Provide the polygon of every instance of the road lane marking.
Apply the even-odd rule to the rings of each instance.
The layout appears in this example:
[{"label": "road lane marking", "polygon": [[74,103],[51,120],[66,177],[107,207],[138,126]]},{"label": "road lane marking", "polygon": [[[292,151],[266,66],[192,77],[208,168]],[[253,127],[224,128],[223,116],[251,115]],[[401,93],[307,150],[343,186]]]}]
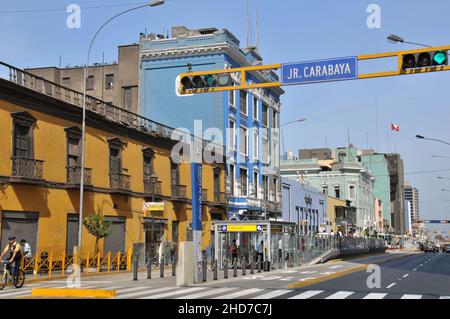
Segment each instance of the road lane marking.
[{"label": "road lane marking", "polygon": [[382,299],[388,294],[384,293],[370,293],[363,298],[364,299]]},{"label": "road lane marking", "polygon": [[288,293],[293,291],[291,290],[277,290],[270,292],[262,295],[251,298],[252,299],[272,299]]},{"label": "road lane marking", "polygon": [[394,283],[390,284],[390,285],[386,287],[388,289],[396,285],[396,283]]},{"label": "road lane marking", "polygon": [[172,299],[173,296],[185,294],[202,290],[206,289],[206,287],[195,287],[191,288],[183,289],[177,291],[173,291],[164,293],[156,294],[151,294],[153,295],[137,298],[140,299],[158,299],[167,298]]},{"label": "road lane marking", "polygon": [[115,289],[117,290],[119,295],[126,293],[138,291],[143,290],[149,290],[153,288],[154,287],[146,287],[140,286],[138,287],[132,287],[128,288],[124,287],[121,289]]},{"label": "road lane marking", "polygon": [[264,289],[252,288],[250,289],[248,289],[234,293],[225,296],[221,296],[213,298],[214,299],[231,299],[240,297],[254,293],[256,293],[261,291]]},{"label": "road lane marking", "polygon": [[165,291],[170,290],[174,290],[178,288],[176,287],[164,287],[160,288],[154,289],[150,291],[149,290],[136,292],[124,294],[120,294],[115,298],[119,299],[132,298],[138,296],[147,294],[152,293],[156,293]]},{"label": "road lane marking", "polygon": [[292,297],[288,298],[291,299],[308,299],[314,296],[324,292],[324,290],[310,290]]},{"label": "road lane marking", "polygon": [[326,299],[345,299],[351,295],[355,293],[354,292],[348,291],[339,291],[325,298]]},{"label": "road lane marking", "polygon": [[262,280],[275,280],[283,278],[282,276],[270,276],[268,277],[260,279]]},{"label": "road lane marking", "polygon": [[422,295],[408,294],[406,294],[402,296],[401,299],[421,299],[422,297]]},{"label": "road lane marking", "polygon": [[203,297],[207,297],[212,295],[216,295],[221,293],[225,293],[234,290],[238,289],[236,288],[218,288],[220,289],[215,289],[197,293],[185,296],[181,296],[174,299],[198,299]]},{"label": "road lane marking", "polygon": [[295,278],[293,277],[287,277],[280,279],[280,281],[291,281]]},{"label": "road lane marking", "polygon": [[422,267],[423,265],[424,264],[420,264],[419,267]]},{"label": "road lane marking", "polygon": [[450,299],[450,296],[440,296],[440,299]]},{"label": "road lane marking", "polygon": [[306,271],[298,273],[302,275],[305,274],[313,274],[318,272],[316,271]]},{"label": "road lane marking", "polygon": [[341,265],[336,265],[338,266],[334,266],[327,268],[329,269],[333,269],[340,268],[344,267]]},{"label": "road lane marking", "polygon": [[403,274],[403,278],[405,278],[409,276],[409,274],[405,274],[404,276]]},{"label": "road lane marking", "polygon": [[414,268],[413,271],[417,271],[417,268]]}]

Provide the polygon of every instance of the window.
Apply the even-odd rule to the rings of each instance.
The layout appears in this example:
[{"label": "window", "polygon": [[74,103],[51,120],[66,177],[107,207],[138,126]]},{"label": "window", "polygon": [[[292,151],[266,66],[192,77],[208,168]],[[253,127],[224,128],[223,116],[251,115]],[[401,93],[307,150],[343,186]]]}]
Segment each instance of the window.
[{"label": "window", "polygon": [[110,145],[110,174],[113,175],[117,175],[122,173],[122,168],[121,153],[121,149],[114,146]]},{"label": "window", "polygon": [[277,128],[278,126],[278,112],[274,111],[273,110],[272,117],[272,126],[273,128]]},{"label": "window", "polygon": [[123,87],[122,92],[122,108],[126,110],[132,110],[132,93],[133,87]]},{"label": "window", "polygon": [[241,168],[240,171],[241,192],[241,196],[247,196],[248,192],[248,181],[247,170]]},{"label": "window", "polygon": [[355,186],[351,185],[350,187],[349,185],[349,195],[350,199],[355,199],[356,195],[355,190]]},{"label": "window", "polygon": [[230,149],[233,150],[235,149],[235,139],[236,135],[235,130],[235,123],[234,121],[230,119],[229,122],[229,141]]},{"label": "window", "polygon": [[271,191],[272,195],[273,196],[272,201],[277,202],[278,188],[278,179],[275,177],[273,177],[272,182],[272,187]]},{"label": "window", "polygon": [[108,91],[109,90],[113,89],[114,81],[114,74],[107,74],[105,77],[105,87]]},{"label": "window", "polygon": [[66,77],[62,78],[62,86],[66,87],[70,87],[71,85],[71,78],[69,77]]},{"label": "window", "polygon": [[268,144],[268,140],[267,138],[263,138],[262,141],[262,153],[263,159],[262,159],[264,163],[268,163],[269,161],[269,155]]},{"label": "window", "polygon": [[171,185],[174,186],[180,185],[180,168],[179,164],[172,162],[171,163]]},{"label": "window", "polygon": [[18,124],[14,124],[14,151],[13,153],[14,157],[32,158],[32,152],[33,144],[32,146],[31,127],[25,126]]},{"label": "window", "polygon": [[255,128],[253,134],[253,155],[254,159],[258,159],[259,153],[258,155],[259,149],[258,145],[259,139],[259,134],[257,128]]},{"label": "window", "polygon": [[246,115],[248,114],[247,105],[247,92],[241,90],[240,93],[240,112]]},{"label": "window", "polygon": [[259,180],[258,182],[259,178],[258,172],[254,172],[253,174],[254,176],[253,180],[254,190],[254,197],[256,198],[260,197],[258,195]]},{"label": "window", "polygon": [[240,153],[246,155],[248,155],[248,149],[247,132],[247,128],[241,126],[240,129]]},{"label": "window", "polygon": [[326,185],[325,184],[322,188],[323,194],[328,195],[328,186]]},{"label": "window", "polygon": [[215,168],[213,172],[213,183],[214,193],[216,194],[220,192],[220,176],[221,172],[219,168]]},{"label": "window", "polygon": [[340,186],[335,186],[334,188],[335,192],[335,196],[336,198],[340,198]]},{"label": "window", "polygon": [[265,200],[268,199],[269,185],[269,181],[268,176],[263,176],[263,195]]},{"label": "window", "polygon": [[143,166],[144,180],[150,180],[151,176],[153,172],[153,168],[154,152],[149,148],[145,148],[143,151]]},{"label": "window", "polygon": [[262,124],[264,127],[268,127],[268,112],[269,108],[267,104],[265,103],[263,103],[262,110]]},{"label": "window", "polygon": [[91,75],[86,79],[86,90],[94,90],[94,77],[95,76]]},{"label": "window", "polygon": [[235,195],[235,170],[234,165],[230,165],[229,175],[230,185],[230,191],[232,195]]},{"label": "window", "polygon": [[254,96],[253,99],[253,119],[258,120],[258,98]]},{"label": "window", "polygon": [[72,137],[68,137],[68,147],[67,152],[68,150],[67,157],[67,163],[69,167],[75,167],[79,165],[80,153],[80,139],[78,138]]},{"label": "window", "polygon": [[235,92],[237,91],[233,90],[229,90],[231,91],[228,91],[228,102],[230,106],[235,107]]}]

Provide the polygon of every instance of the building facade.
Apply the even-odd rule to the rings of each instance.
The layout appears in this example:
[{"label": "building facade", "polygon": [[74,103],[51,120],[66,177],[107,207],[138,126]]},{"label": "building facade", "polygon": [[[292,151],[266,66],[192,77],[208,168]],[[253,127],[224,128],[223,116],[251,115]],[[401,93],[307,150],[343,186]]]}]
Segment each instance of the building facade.
[{"label": "building facade", "polygon": [[[284,93],[280,88],[260,89],[180,96],[175,81],[180,74],[190,70],[201,71],[262,64],[262,59],[255,48],[241,49],[239,40],[226,29],[218,30],[214,28],[191,30],[184,27],[173,27],[171,38],[155,38],[142,35],[141,40],[141,115],[172,127],[185,128],[197,135],[202,134],[206,135],[214,128],[221,132],[220,136],[209,136],[204,139],[214,139],[227,148],[226,167],[226,191],[228,195],[228,219],[259,219],[263,218],[274,219],[281,217],[281,184],[279,174],[279,146],[280,96]],[[278,76],[273,72],[253,72],[246,81],[255,83],[276,80]],[[240,79],[233,77],[234,83],[239,83]]]},{"label": "building facade", "polygon": [[350,200],[352,207],[356,208],[356,230],[358,234],[367,234],[375,230],[375,218],[374,205],[375,201],[374,190],[374,186],[375,178],[369,169],[361,164],[357,149],[352,146],[345,148],[339,148],[335,150],[335,159],[331,161],[320,161],[316,159],[302,160],[282,161],[281,166],[281,176],[291,178],[299,178],[306,181],[312,186],[322,190],[324,194],[340,199]]},{"label": "building facade", "polygon": [[[65,88],[10,67],[11,80],[0,79],[0,125],[3,129],[0,135],[0,190],[1,246],[4,247],[10,234],[14,234],[19,240],[23,238],[30,243],[34,254],[46,251],[55,255],[73,252],[73,247],[77,245],[79,218],[79,191],[80,175],[82,94],[78,92],[75,97]],[[107,253],[127,250],[137,243],[152,247],[164,240],[175,243],[192,239],[191,166],[187,163],[178,163],[170,156],[174,142],[170,137],[172,129],[88,96],[86,137],[84,212],[83,216],[99,214],[112,223],[112,233],[100,241],[100,251]],[[203,250],[210,245],[211,220],[225,220],[226,204],[224,199],[225,185],[225,169],[223,165],[204,163],[202,173],[202,202]],[[82,253],[94,253],[94,237],[83,227]],[[155,201],[163,203],[164,210],[148,213],[143,210],[144,202]]]},{"label": "building facade", "polygon": [[385,226],[388,227],[389,227],[389,225],[385,225],[384,222],[385,221],[383,209],[384,209],[384,206],[382,200],[375,198],[375,215],[376,229],[379,234],[381,233],[385,233]]},{"label": "building facade", "polygon": [[390,201],[391,223],[394,232],[399,235],[405,234],[405,220],[404,197],[404,165],[402,160],[400,154],[385,154],[388,164],[388,168],[390,180]]},{"label": "building facade", "polygon": [[327,196],[327,213],[329,228],[328,232],[334,232],[341,231],[343,235],[346,235],[354,233],[356,229],[356,208],[351,206],[351,202],[347,200],[343,199],[336,198],[332,196]]},{"label": "building facade", "polygon": [[415,220],[420,220],[420,216],[419,191],[418,189],[412,186],[407,182],[404,188],[404,199],[407,201],[411,202],[411,221],[413,224]]},{"label": "building facade", "polygon": [[282,180],[283,216],[283,221],[291,222],[295,222],[298,226],[301,233],[307,235],[314,234],[320,232],[325,232],[330,222],[327,215],[327,200],[326,195],[316,188],[310,186],[293,179],[283,177]]},{"label": "building facade", "polygon": [[[138,113],[139,91],[139,45],[137,44],[118,46],[118,61],[110,64],[100,63],[95,63],[89,67],[86,85],[87,94],[96,98],[134,113]],[[83,88],[84,66],[68,66],[64,68],[54,67],[30,68],[25,70],[59,85],[70,88],[75,91],[83,92]]]},{"label": "building facade", "polygon": [[[363,150],[361,156],[361,163],[370,170],[373,174],[375,178],[374,189],[374,193],[375,197],[381,201],[383,206],[381,210],[383,213],[383,217],[381,221],[386,229],[386,232],[391,225],[391,193],[390,186],[391,188],[389,169],[387,160],[385,154],[380,154],[376,153],[372,150]],[[377,207],[377,204],[374,206]]]}]

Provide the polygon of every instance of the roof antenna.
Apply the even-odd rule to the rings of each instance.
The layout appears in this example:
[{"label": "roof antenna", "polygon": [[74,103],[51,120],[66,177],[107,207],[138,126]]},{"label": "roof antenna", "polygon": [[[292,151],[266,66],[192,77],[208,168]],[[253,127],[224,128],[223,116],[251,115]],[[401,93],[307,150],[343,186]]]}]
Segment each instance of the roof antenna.
[{"label": "roof antenna", "polygon": [[247,0],[246,18],[246,47],[249,47],[250,45],[250,38],[249,40],[250,34],[250,27],[249,10],[249,0]]},{"label": "roof antenna", "polygon": [[259,24],[259,15],[257,10],[256,12],[256,49],[259,53],[259,48],[260,36],[259,31],[260,33]]}]

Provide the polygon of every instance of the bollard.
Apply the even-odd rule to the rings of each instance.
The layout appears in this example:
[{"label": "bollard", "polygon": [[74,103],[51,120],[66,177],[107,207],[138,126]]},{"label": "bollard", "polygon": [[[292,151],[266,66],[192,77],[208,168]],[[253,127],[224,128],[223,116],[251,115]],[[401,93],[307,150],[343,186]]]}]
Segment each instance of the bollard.
[{"label": "bollard", "polygon": [[253,276],[254,272],[254,259],[253,257],[249,257],[251,258],[250,263],[250,274],[252,274]]},{"label": "bollard", "polygon": [[257,262],[258,273],[261,273],[261,259],[259,255]]},{"label": "bollard", "polygon": [[164,256],[162,253],[161,257],[159,265],[160,265],[160,278],[164,278]]},{"label": "bollard", "polygon": [[237,257],[234,261],[233,266],[233,277],[237,277]]},{"label": "bollard", "polygon": [[205,258],[203,261],[203,282],[206,282],[207,280],[207,261]]},{"label": "bollard", "polygon": [[224,279],[228,279],[228,261],[229,260],[225,259],[224,270]]},{"label": "bollard", "polygon": [[147,279],[151,279],[151,271],[152,263],[152,259],[150,254],[148,254],[147,259]]},{"label": "bollard", "polygon": [[246,268],[247,266],[246,261],[246,257],[243,257],[243,260],[241,264],[242,268],[242,276],[246,276]]},{"label": "bollard", "polygon": [[172,276],[175,277],[176,275],[176,259],[175,254],[172,259]]},{"label": "bollard", "polygon": [[214,262],[213,269],[213,280],[218,280],[218,263],[217,258]]},{"label": "bollard", "polygon": [[136,281],[138,280],[138,256],[136,256],[138,255],[134,256],[133,265],[133,280]]}]

